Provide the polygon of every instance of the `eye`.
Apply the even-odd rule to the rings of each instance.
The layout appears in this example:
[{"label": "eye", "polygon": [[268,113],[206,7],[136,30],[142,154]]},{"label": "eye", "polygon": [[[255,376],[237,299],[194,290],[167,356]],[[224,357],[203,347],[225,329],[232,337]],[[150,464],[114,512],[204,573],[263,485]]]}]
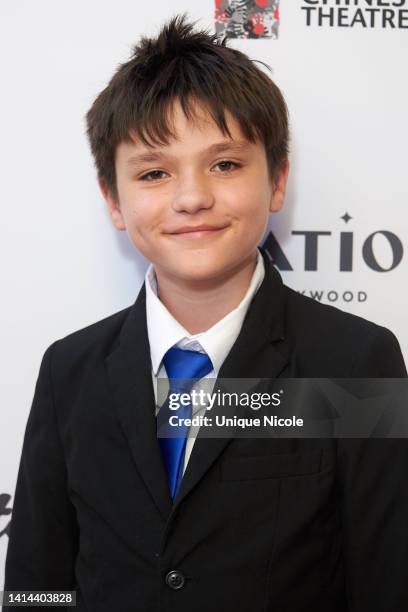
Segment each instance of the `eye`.
[{"label": "eye", "polygon": [[224,168],[224,171],[221,173],[227,173],[234,169],[235,168],[225,167],[225,165],[231,165],[237,168],[241,167],[241,164],[228,160],[223,160],[219,162],[213,167],[219,166]]},{"label": "eye", "polygon": [[[163,174],[167,174],[163,171],[159,170],[153,170],[140,177],[139,180],[143,180],[149,182],[156,181],[154,180],[159,179],[163,177],[157,175]],[[153,178],[148,178],[148,177],[152,177]]]},{"label": "eye", "polygon": [[[145,174],[140,177],[139,180],[149,182],[153,182],[164,177],[159,175],[164,175],[168,173],[160,170],[152,170]],[[241,167],[241,164],[234,162],[230,160],[222,160],[213,167],[219,166],[223,169],[221,173],[228,173],[237,168]],[[230,167],[233,166],[233,168]]]}]

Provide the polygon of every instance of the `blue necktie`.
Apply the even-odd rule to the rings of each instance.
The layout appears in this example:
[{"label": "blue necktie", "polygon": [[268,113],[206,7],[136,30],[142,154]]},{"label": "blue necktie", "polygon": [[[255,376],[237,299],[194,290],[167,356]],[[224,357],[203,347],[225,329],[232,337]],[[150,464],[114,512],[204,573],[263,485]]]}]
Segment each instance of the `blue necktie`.
[{"label": "blue necktie", "polygon": [[[160,409],[157,419],[157,427],[161,434],[172,429],[169,423],[169,417],[176,415],[180,418],[191,418],[192,414],[191,402],[185,406],[181,404],[176,411],[170,410],[169,403],[169,397],[170,393],[189,393],[195,381],[189,379],[201,379],[213,369],[213,365],[207,354],[189,350],[172,347],[165,354],[163,361],[169,380],[170,388],[168,397]],[[164,464],[168,477],[171,496],[174,499],[178,492],[183,475],[183,468],[187,433],[189,428],[185,425],[176,427],[177,437],[158,437]]]}]

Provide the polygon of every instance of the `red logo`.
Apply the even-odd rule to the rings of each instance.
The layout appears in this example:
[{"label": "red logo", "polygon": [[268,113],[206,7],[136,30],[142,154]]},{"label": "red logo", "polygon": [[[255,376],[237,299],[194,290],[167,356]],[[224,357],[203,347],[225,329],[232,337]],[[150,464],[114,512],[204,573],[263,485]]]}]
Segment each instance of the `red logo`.
[{"label": "red logo", "polygon": [[269,38],[278,39],[280,17],[279,10],[279,0],[215,0],[215,30],[218,38]]}]

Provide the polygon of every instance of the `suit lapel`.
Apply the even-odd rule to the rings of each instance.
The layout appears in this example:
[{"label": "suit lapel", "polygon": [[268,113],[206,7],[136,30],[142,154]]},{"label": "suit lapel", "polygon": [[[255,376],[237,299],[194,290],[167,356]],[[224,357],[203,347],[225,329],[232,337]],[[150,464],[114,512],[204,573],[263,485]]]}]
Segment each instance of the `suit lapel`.
[{"label": "suit lapel", "polygon": [[[265,277],[251,304],[239,335],[221,368],[218,379],[227,378],[275,378],[287,372],[290,360],[291,350],[290,342],[285,336],[285,288],[279,274],[270,261],[266,251],[261,250],[265,266]],[[177,497],[174,501],[174,508],[178,505],[200,480],[233,438],[232,435],[224,438],[210,438],[200,437],[199,430]],[[215,383],[214,392],[218,389]]]},{"label": "suit lapel", "polygon": [[136,301],[129,313],[121,330],[119,344],[105,361],[119,421],[127,441],[136,466],[163,519],[167,520],[172,508],[172,504],[167,479],[160,452],[157,436],[155,412],[155,402],[151,371],[150,351],[147,332],[145,305],[145,289],[144,284]]},{"label": "suit lapel", "polygon": [[[211,438],[197,437],[177,498],[172,502],[158,442],[154,404],[154,394],[151,376],[150,350],[147,332],[145,304],[145,289],[144,284],[135,303],[131,308],[120,333],[119,344],[106,359],[106,366],[119,420],[137,468],[163,519],[167,520],[170,514],[197,484],[233,438]],[[291,347],[285,335],[285,290],[280,275],[272,265],[266,252],[262,249],[265,266],[265,277],[251,304],[239,335],[219,372],[219,378],[275,378],[287,372],[290,359]]]}]

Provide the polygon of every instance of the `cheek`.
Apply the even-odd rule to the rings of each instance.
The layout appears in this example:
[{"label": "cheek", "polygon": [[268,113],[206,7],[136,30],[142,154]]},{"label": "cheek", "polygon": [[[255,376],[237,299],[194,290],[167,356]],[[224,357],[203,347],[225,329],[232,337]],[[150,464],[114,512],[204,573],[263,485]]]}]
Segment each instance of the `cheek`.
[{"label": "cheek", "polygon": [[266,224],[268,220],[269,208],[269,201],[268,194],[263,190],[254,185],[250,190],[246,187],[241,190],[238,197],[234,200],[230,202],[229,209],[230,215],[238,221],[241,228],[247,231],[254,232],[258,230]]},{"label": "cheek", "polygon": [[158,206],[150,199],[134,196],[125,198],[123,211],[127,228],[132,234],[140,234],[142,235],[152,230],[156,226],[160,219],[160,211]]}]

